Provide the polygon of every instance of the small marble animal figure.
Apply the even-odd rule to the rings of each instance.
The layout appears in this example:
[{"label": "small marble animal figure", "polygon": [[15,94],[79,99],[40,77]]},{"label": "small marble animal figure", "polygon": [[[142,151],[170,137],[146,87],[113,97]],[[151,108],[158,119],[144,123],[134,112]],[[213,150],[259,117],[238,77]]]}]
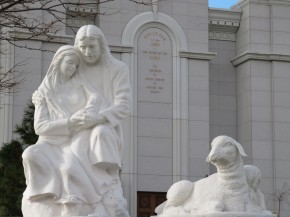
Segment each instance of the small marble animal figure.
[{"label": "small marble animal figure", "polygon": [[[247,177],[245,168],[243,164],[242,156],[247,156],[241,145],[237,141],[230,137],[226,136],[218,136],[211,142],[211,150],[206,160],[217,167],[217,173],[213,174],[206,178],[193,182],[183,180],[172,185],[167,193],[167,201],[157,207],[155,211],[158,215],[177,214],[184,214],[222,212],[232,212],[261,213],[261,210],[265,210],[265,207],[261,201],[261,195],[257,194],[257,189],[252,191],[252,196],[250,196],[251,192],[249,189],[248,181],[255,180],[257,175],[254,171],[254,169],[249,169],[249,173],[253,174],[252,178]],[[251,199],[254,196],[259,198]]]},{"label": "small marble animal figure", "polygon": [[272,213],[266,209],[265,203],[264,196],[261,192],[259,188],[259,187],[261,180],[261,173],[259,168],[255,166],[251,165],[245,165],[244,167],[245,169],[247,180],[249,187],[249,194],[250,200],[256,208],[261,210],[261,213],[270,214]]}]

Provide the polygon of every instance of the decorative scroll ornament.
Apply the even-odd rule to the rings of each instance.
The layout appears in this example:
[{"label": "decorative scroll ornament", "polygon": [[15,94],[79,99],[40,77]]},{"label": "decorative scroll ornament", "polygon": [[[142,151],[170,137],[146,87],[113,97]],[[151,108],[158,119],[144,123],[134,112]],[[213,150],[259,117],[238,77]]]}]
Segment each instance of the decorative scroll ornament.
[{"label": "decorative scroll ornament", "polygon": [[154,19],[156,20],[157,19],[158,7],[158,1],[160,0],[152,0],[152,10],[154,14]]}]

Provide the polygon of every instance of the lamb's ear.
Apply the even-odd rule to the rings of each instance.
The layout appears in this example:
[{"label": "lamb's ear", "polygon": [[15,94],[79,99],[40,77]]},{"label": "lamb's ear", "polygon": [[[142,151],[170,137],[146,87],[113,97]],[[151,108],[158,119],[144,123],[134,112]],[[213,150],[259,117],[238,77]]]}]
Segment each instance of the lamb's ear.
[{"label": "lamb's ear", "polygon": [[206,159],[206,162],[209,163],[210,163],[209,156],[209,154]]},{"label": "lamb's ear", "polygon": [[240,154],[245,157],[248,157],[243,148],[241,144],[236,141],[234,142],[236,143],[234,143],[238,149]]}]

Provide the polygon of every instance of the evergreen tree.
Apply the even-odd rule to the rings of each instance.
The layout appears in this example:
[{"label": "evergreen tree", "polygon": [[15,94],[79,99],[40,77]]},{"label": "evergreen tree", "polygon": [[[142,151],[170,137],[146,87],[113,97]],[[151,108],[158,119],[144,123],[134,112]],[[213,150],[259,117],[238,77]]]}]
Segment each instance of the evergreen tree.
[{"label": "evergreen tree", "polygon": [[24,116],[21,124],[16,126],[15,134],[19,135],[19,139],[13,140],[9,143],[4,144],[0,151],[0,216],[22,216],[21,207],[22,194],[26,186],[25,181],[24,172],[22,164],[22,158],[21,156],[25,148],[32,144],[35,144],[38,138],[34,131],[33,125],[34,117],[34,105],[30,102],[27,106],[24,111]]}]

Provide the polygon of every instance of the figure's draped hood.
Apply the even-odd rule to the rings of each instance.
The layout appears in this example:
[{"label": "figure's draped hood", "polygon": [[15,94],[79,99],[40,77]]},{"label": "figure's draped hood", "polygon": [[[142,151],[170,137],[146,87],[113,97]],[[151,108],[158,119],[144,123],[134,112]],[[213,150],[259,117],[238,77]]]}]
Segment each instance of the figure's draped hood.
[{"label": "figure's draped hood", "polygon": [[[65,107],[65,106],[61,104],[55,96],[58,89],[60,88],[61,84],[60,77],[59,75],[60,71],[56,68],[56,64],[59,59],[64,52],[70,51],[74,52],[79,56],[81,61],[81,55],[80,55],[78,50],[73,46],[69,45],[64,45],[58,49],[54,56],[48,69],[47,73],[38,89],[38,91],[42,97],[45,97],[50,113],[51,116],[54,120],[66,118],[70,116],[71,115],[69,111]],[[84,69],[80,61],[78,68],[78,69],[75,74],[71,79],[71,80],[67,82],[75,82],[80,83],[81,81],[79,70],[80,71]]]}]

